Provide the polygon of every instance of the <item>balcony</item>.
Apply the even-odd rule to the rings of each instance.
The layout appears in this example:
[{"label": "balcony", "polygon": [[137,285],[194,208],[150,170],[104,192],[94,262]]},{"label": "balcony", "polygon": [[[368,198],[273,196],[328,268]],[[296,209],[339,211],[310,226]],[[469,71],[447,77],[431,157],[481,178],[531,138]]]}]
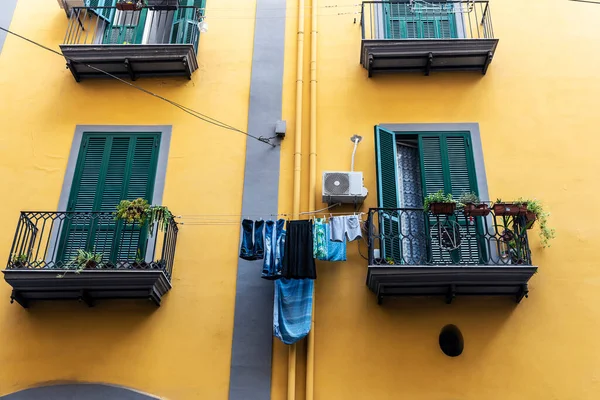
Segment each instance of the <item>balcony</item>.
[{"label": "balcony", "polygon": [[126,11],[118,10],[114,7],[75,7],[70,10],[69,22],[63,43],[60,47],[67,62],[67,66],[77,82],[86,78],[106,78],[108,73],[117,77],[135,80],[140,77],[186,76],[189,80],[198,66],[196,57],[200,32],[200,25],[204,16],[204,9],[190,6],[181,6],[174,10],[159,10],[145,7],[136,11]]},{"label": "balcony", "polygon": [[361,54],[360,59],[370,78],[374,74],[390,72],[422,72],[427,76],[433,71],[478,71],[485,75],[493,58],[498,41],[494,36],[490,7],[487,0],[433,1],[426,2],[421,0],[395,0],[393,1],[367,1],[362,3],[361,27],[362,33]]},{"label": "balcony", "polygon": [[528,281],[538,269],[532,265],[527,233],[525,216],[502,216],[491,213],[484,217],[465,216],[461,210],[451,215],[435,215],[424,213],[422,209],[408,208],[390,209],[376,208],[369,210],[368,225],[369,264],[367,282],[368,288],[376,294],[379,305],[385,296],[444,296],[449,304],[457,295],[496,295],[513,296],[518,303],[528,295]]},{"label": "balcony", "polygon": [[[11,302],[16,301],[26,309],[33,300],[62,300],[77,299],[92,307],[97,299],[149,299],[159,307],[163,295],[171,289],[171,280],[178,227],[172,218],[163,231],[154,226],[151,232],[147,224],[117,222],[112,212],[21,212],[7,266],[3,272],[5,279],[12,287]],[[91,253],[96,257],[78,257],[81,249]]]}]

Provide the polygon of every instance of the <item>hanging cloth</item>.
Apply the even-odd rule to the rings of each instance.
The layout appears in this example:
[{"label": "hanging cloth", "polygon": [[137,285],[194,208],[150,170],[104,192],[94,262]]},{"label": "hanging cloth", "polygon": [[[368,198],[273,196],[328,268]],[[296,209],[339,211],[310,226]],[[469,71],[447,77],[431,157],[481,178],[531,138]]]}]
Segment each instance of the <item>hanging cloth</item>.
[{"label": "hanging cloth", "polygon": [[264,221],[260,220],[255,222],[245,218],[242,222],[242,236],[240,252],[240,258],[251,261],[254,260],[263,259],[264,255],[264,241],[263,237]]},{"label": "hanging cloth", "polygon": [[284,252],[284,248],[286,232],[284,229],[285,220],[280,219],[276,222],[272,221],[266,221],[265,236],[265,256],[261,278],[271,280],[279,279],[282,274],[282,260]]},{"label": "hanging cloth", "polygon": [[275,281],[275,288],[273,318],[273,335],[286,344],[292,344],[307,336],[311,328],[313,293],[314,281],[310,279],[283,279]]},{"label": "hanging cloth", "polygon": [[313,258],[321,260],[327,260],[327,254],[329,238],[327,234],[327,228],[328,224],[326,223],[324,218],[316,218],[314,222],[313,239]]},{"label": "hanging cloth", "polygon": [[282,273],[283,277],[289,279],[315,279],[317,278],[315,261],[313,257],[313,229],[311,221],[300,220],[298,221],[288,221],[286,230],[285,249],[283,258]]}]

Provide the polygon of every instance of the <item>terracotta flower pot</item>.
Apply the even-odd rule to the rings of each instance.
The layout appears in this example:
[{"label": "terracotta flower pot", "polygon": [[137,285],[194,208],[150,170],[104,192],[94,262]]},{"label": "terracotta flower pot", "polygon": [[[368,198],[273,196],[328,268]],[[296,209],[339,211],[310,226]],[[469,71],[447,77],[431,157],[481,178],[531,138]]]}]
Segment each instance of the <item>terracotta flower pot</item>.
[{"label": "terracotta flower pot", "polygon": [[139,8],[137,3],[117,3],[116,6],[117,9],[123,11],[133,11],[141,9]]},{"label": "terracotta flower pot", "polygon": [[492,206],[495,216],[516,216],[522,214],[522,206],[518,204],[514,203],[497,203]]},{"label": "terracotta flower pot", "polygon": [[537,218],[535,213],[530,211],[526,211],[525,216],[526,223],[526,227],[527,229],[531,229],[534,225]]},{"label": "terracotta flower pot", "polygon": [[469,217],[470,216],[487,216],[491,211],[487,204],[483,203],[479,204],[470,203],[466,203],[463,210],[465,216]]},{"label": "terracotta flower pot", "polygon": [[435,202],[437,203],[430,203],[429,206],[429,210],[432,214],[437,215],[453,215],[456,209],[456,203],[452,202],[453,203],[439,203]]},{"label": "terracotta flower pot", "polygon": [[87,261],[84,266],[84,269],[96,269],[98,265],[98,262],[91,260],[89,261]]}]

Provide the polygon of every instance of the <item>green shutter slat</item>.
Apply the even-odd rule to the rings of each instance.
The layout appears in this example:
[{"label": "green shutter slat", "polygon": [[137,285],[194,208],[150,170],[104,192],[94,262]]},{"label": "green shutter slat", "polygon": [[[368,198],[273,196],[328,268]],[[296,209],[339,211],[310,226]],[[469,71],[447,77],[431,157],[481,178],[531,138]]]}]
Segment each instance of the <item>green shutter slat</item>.
[{"label": "green shutter slat", "polygon": [[419,135],[419,146],[424,196],[443,190],[445,191],[444,168],[442,156],[442,141],[441,136],[439,134],[432,136]]},{"label": "green shutter slat", "polygon": [[457,198],[464,193],[473,192],[477,189],[471,184],[475,181],[474,172],[471,167],[469,161],[467,143],[467,138],[463,136],[447,136],[446,141],[448,164],[448,172],[450,179],[451,192],[455,198]]},{"label": "green shutter slat", "polygon": [[122,195],[124,188],[124,177],[127,171],[128,166],[130,139],[129,137],[113,137],[112,144],[109,150],[109,155],[107,164],[105,181],[99,206],[99,210],[104,211],[113,211],[122,199]]},{"label": "green shutter slat", "polygon": [[378,193],[378,206],[384,208],[399,208],[399,201],[397,184],[398,180],[398,174],[396,154],[396,144],[395,133],[376,127],[375,133],[376,153],[377,171]]}]

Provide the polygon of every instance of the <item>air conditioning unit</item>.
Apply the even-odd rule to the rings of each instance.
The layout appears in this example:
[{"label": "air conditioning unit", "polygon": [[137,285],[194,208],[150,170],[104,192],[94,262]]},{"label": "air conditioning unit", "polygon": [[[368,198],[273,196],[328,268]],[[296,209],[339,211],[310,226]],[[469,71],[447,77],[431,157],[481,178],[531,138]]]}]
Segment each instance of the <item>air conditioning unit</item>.
[{"label": "air conditioning unit", "polygon": [[346,203],[359,204],[363,202],[368,193],[367,189],[363,186],[363,176],[362,172],[352,172],[330,171],[323,172],[322,197],[322,201],[329,204],[336,203]]}]

